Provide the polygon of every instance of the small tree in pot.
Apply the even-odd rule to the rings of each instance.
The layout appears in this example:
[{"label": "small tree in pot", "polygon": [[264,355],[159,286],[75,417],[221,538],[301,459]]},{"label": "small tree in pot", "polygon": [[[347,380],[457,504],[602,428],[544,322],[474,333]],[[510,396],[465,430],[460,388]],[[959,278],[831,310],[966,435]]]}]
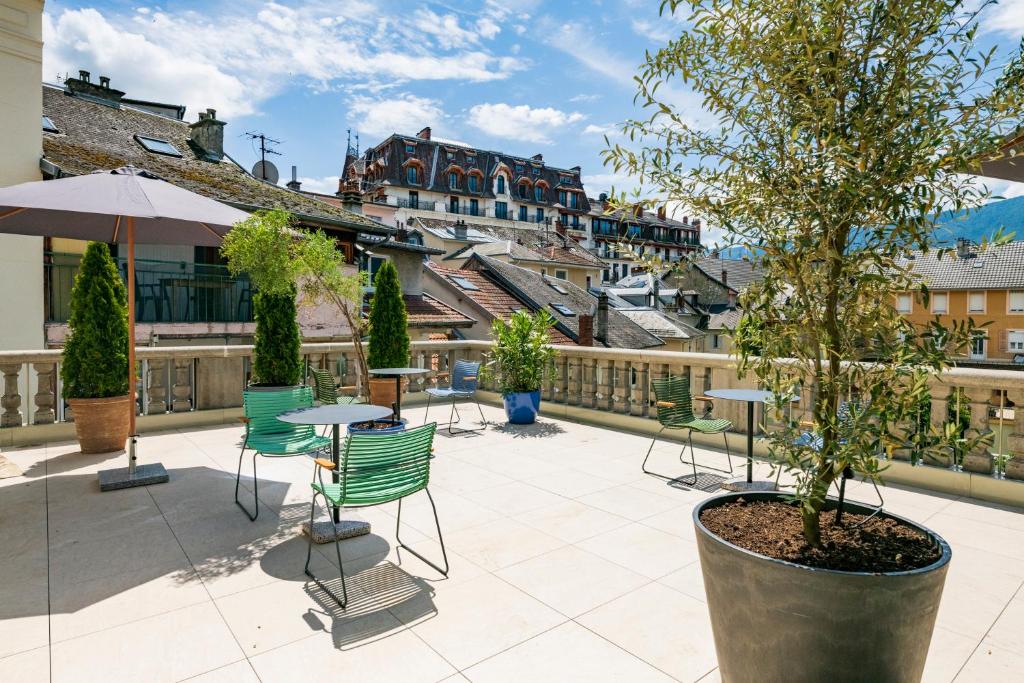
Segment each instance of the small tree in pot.
[{"label": "small tree in pot", "polygon": [[108,245],[91,241],[85,250],[71,294],[68,332],[61,369],[63,392],[74,413],[76,432],[83,453],[100,453],[123,449],[129,431],[128,348],[127,293]]},{"label": "small tree in pot", "polygon": [[491,332],[493,344],[483,372],[496,380],[503,398],[507,419],[514,424],[530,424],[534,422],[540,406],[540,389],[553,372],[554,350],[550,345],[550,329],[554,323],[552,316],[542,309],[532,315],[524,311],[514,312],[508,323],[500,319],[494,319]]},{"label": "small tree in pot", "polygon": [[[945,329],[936,322],[916,329],[894,309],[897,294],[915,291],[927,304],[928,286],[912,277],[911,252],[931,250],[932,231],[940,211],[978,205],[986,191],[959,174],[994,152],[1021,121],[1024,66],[1017,51],[997,66],[992,52],[976,54],[977,3],[949,0],[906,2],[802,0],[665,1],[662,8],[688,7],[687,32],[647,59],[638,78],[638,100],[652,115],[624,127],[629,140],[642,140],[641,149],[611,145],[605,161],[658,187],[661,198],[682,202],[727,232],[760,266],[765,279],[742,294],[743,315],[758,322],[739,326],[735,340],[743,372],[753,372],[780,400],[805,387],[818,439],[802,439],[797,425],[770,435],[771,458],[795,477],[795,493],[726,495],[696,507],[695,524],[723,680],[919,680],[950,556],[947,544],[927,530],[889,514],[840,516],[829,488],[849,471],[877,480],[884,443],[902,443],[928,389],[927,378],[948,365],[947,352],[962,349],[978,330],[971,321]],[[675,80],[697,92],[711,121],[697,129],[691,111],[680,112],[664,96]]]},{"label": "small tree in pot", "polygon": [[[369,314],[369,350],[367,364],[370,369],[405,367],[409,364],[410,338],[408,332],[408,317],[397,269],[391,261],[384,261],[374,277],[374,292]],[[390,408],[397,400],[395,379],[388,377],[378,377],[369,379],[370,403]]]}]

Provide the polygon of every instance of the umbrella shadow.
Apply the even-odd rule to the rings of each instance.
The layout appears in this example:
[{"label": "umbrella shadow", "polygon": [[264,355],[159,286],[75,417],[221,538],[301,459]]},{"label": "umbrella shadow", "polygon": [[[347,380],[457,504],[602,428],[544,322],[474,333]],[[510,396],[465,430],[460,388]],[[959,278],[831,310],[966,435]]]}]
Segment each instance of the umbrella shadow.
[{"label": "umbrella shadow", "polygon": [[496,424],[491,426],[491,430],[497,432],[509,435],[516,439],[537,438],[544,438],[564,434],[565,430],[559,423],[542,420],[538,420],[532,424],[526,425],[519,425],[508,423]]}]

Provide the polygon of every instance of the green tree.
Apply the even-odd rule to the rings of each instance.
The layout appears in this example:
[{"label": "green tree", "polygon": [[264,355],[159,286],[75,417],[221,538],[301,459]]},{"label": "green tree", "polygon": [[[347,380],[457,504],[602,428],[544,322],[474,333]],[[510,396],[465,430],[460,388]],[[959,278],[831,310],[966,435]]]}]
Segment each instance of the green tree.
[{"label": "green tree", "polygon": [[555,350],[551,347],[550,330],[556,320],[546,311],[541,309],[532,314],[522,310],[514,312],[507,323],[500,319],[495,319],[492,324],[491,336],[493,341],[488,361],[484,368],[485,376],[497,379],[499,391],[502,395],[524,392],[532,392],[542,388],[544,381],[554,375]]},{"label": "green tree", "polygon": [[391,261],[385,261],[374,276],[374,292],[369,315],[369,352],[367,361],[370,368],[404,367],[409,363],[409,344],[407,312],[403,297],[397,270]]},{"label": "green tree", "polygon": [[[865,476],[878,477],[881,434],[914,413],[927,387],[926,377],[948,366],[947,352],[965,347],[976,326],[969,322],[943,329],[937,321],[917,330],[894,310],[896,293],[916,290],[927,300],[927,288],[911,276],[909,253],[932,249],[931,234],[940,210],[976,207],[987,192],[961,173],[997,152],[1000,142],[1021,123],[1023,89],[1021,53],[977,52],[978,13],[991,4],[952,0],[707,0],[666,0],[661,11],[685,13],[685,32],[645,59],[637,77],[637,102],[648,115],[624,125],[625,140],[607,148],[604,161],[618,172],[634,173],[652,194],[637,194],[639,202],[679,201],[718,226],[760,265],[766,277],[740,298],[744,313],[759,324],[739,326],[736,339],[742,372],[752,371],[766,387],[784,396],[798,386],[810,388],[810,407],[824,442],[819,451],[794,446],[795,432],[783,429],[771,436],[772,458],[796,475],[805,536],[810,545],[820,546],[820,515],[831,483],[849,466]],[[862,398],[852,426],[840,439],[839,404],[852,395]],[[711,122],[697,127],[692,107],[679,106],[684,87],[693,90]]]},{"label": "green tree", "polygon": [[283,293],[257,291],[253,298],[255,322],[253,374],[260,384],[275,386],[292,386],[301,383],[303,370],[300,333],[297,322],[296,289],[293,285]]},{"label": "green tree", "polygon": [[61,373],[65,398],[100,398],[128,395],[128,319],[126,289],[107,245],[99,242],[90,242],[85,250],[71,294],[68,338],[65,344]]}]

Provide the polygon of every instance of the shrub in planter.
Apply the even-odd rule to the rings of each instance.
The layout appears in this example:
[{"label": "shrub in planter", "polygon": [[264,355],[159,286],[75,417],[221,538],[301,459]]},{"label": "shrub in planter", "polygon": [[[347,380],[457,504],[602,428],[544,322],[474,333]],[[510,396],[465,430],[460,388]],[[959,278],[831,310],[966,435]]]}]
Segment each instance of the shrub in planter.
[{"label": "shrub in planter", "polygon": [[282,293],[268,292],[257,292],[253,298],[255,323],[253,374],[258,385],[269,386],[295,386],[301,382],[303,371],[300,334],[297,322],[296,290],[293,285]]},{"label": "shrub in planter", "polygon": [[[931,239],[941,212],[984,204],[988,190],[958,175],[998,153],[1005,136],[1016,130],[1024,112],[1024,64],[1019,51],[976,54],[977,14],[955,0],[923,0],[914,3],[842,2],[669,0],[662,10],[684,13],[685,33],[648,57],[637,78],[639,104],[652,115],[624,125],[629,147],[611,146],[604,155],[612,170],[637,176],[657,187],[641,188],[642,206],[677,201],[724,231],[729,246],[740,247],[764,278],[739,294],[743,317],[758,322],[739,325],[733,337],[741,374],[751,373],[777,396],[778,411],[798,387],[809,390],[807,410],[819,439],[801,439],[801,425],[784,426],[768,435],[771,460],[796,478],[793,494],[728,496],[706,502],[695,509],[695,525],[721,673],[725,681],[920,680],[949,559],[948,545],[925,528],[884,511],[865,523],[869,509],[847,505],[846,515],[828,492],[849,471],[877,481],[882,469],[878,456],[886,443],[907,444],[931,376],[949,366],[949,354],[963,354],[979,327],[971,321],[913,326],[896,309],[897,295],[909,292],[928,306],[930,291],[913,273],[913,254],[936,249]],[[709,124],[698,129],[685,123],[694,117],[661,96],[672,83],[692,89],[704,105]],[[929,449],[943,439],[916,439],[914,448]],[[858,407],[845,417],[840,409],[854,398]],[[906,627],[890,627],[894,613]],[[635,208],[621,196],[617,208]]]},{"label": "shrub in planter", "polygon": [[555,351],[551,348],[549,331],[555,320],[543,309],[532,315],[524,311],[514,312],[508,323],[498,319],[493,322],[491,334],[493,342],[488,361],[483,368],[485,373],[497,380],[499,391],[502,395],[508,421],[514,424],[529,424],[534,422],[540,406],[540,390],[545,380],[552,376]]},{"label": "shrub in planter", "polygon": [[129,425],[128,348],[127,293],[108,245],[91,241],[85,250],[71,294],[68,330],[61,369],[64,396],[70,403],[75,419],[76,432],[83,453],[100,453],[122,449],[128,436]]},{"label": "shrub in planter", "polygon": [[[410,341],[408,330],[408,317],[397,269],[391,261],[385,261],[374,276],[374,292],[369,314],[369,349],[367,362],[369,369],[404,367],[408,366]],[[394,378],[383,377],[369,379],[371,403],[390,408],[397,400]]]}]

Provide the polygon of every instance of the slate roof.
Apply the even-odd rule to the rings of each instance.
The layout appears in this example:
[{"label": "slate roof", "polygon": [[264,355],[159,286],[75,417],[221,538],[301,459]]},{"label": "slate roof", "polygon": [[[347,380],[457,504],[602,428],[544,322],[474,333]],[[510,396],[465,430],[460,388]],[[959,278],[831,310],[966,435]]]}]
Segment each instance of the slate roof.
[{"label": "slate roof", "polygon": [[[713,257],[706,257],[695,262],[695,266],[712,280],[726,286],[735,292],[739,292],[751,284],[759,282],[763,277],[761,270],[749,261],[734,259],[724,259]],[[722,284],[722,275],[723,269],[727,274],[727,282]]]},{"label": "slate roof", "polygon": [[406,306],[408,317],[408,326],[413,327],[468,327],[473,325],[476,321],[450,306],[427,294],[417,295],[407,295],[403,296]]},{"label": "slate roof", "polygon": [[687,339],[698,338],[704,335],[700,330],[677,319],[663,311],[647,308],[624,308],[618,310],[622,314],[651,333],[662,339]]},{"label": "slate roof", "polygon": [[912,261],[902,261],[900,265],[910,265],[913,276],[926,282],[930,289],[943,290],[1024,289],[1024,241],[1017,241],[1002,245],[991,245],[984,249],[973,247],[969,258],[960,258],[954,253],[947,252],[939,260],[937,251],[931,251],[926,254],[917,253]]},{"label": "slate roof", "polygon": [[455,228],[453,222],[444,220],[415,217],[416,224],[421,228],[434,235],[440,239],[448,241],[462,241],[474,243],[479,242],[489,242],[495,239],[485,232],[477,230],[475,226],[471,224],[466,224],[466,238],[461,238],[456,236]]},{"label": "slate roof", "polygon": [[[513,313],[520,310],[534,310],[530,303],[518,299],[486,276],[481,271],[450,268],[430,261],[427,265],[428,273],[460,295],[470,300],[489,313],[493,317],[508,321]],[[551,333],[552,343],[559,344],[575,344],[574,340],[555,328]],[[453,277],[465,278],[478,289],[464,289],[454,281]]]},{"label": "slate roof", "polygon": [[[202,151],[189,140],[189,123],[130,106],[104,104],[95,100],[71,95],[63,87],[45,84],[42,89],[43,113],[53,121],[59,133],[43,132],[44,159],[57,166],[62,174],[79,175],[102,169],[111,169],[129,164],[145,169],[174,184],[199,194],[249,210],[260,208],[280,208],[290,211],[300,218],[332,225],[388,233],[388,228],[365,217],[297,192],[256,179],[227,156],[221,161],[207,161]],[[135,135],[157,138],[171,143],[183,156],[177,157],[148,151],[135,139]]]},{"label": "slate roof", "polygon": [[645,226],[683,228],[689,230],[699,230],[701,225],[681,221],[667,217],[659,218],[656,212],[645,210],[642,216],[637,216],[621,208],[609,212],[607,203],[599,198],[588,198],[590,206],[589,215],[596,218],[605,218],[621,222]]},{"label": "slate roof", "polygon": [[[480,255],[475,255],[463,266],[463,270],[477,270],[483,272],[501,286],[507,289],[517,298],[530,302],[533,308],[545,308],[569,336],[578,339],[578,323],[580,314],[590,314],[596,311],[597,297],[567,281],[542,276],[537,272]],[[662,346],[664,342],[638,325],[615,309],[610,307],[608,313],[608,339],[606,345],[611,347],[639,349]],[[553,308],[550,304],[563,304],[573,311],[574,315],[566,315]],[[560,294],[549,283],[556,284],[568,293]]]},{"label": "slate roof", "polygon": [[725,309],[710,313],[707,325],[707,330],[733,330],[737,327],[743,312],[739,308]]}]

